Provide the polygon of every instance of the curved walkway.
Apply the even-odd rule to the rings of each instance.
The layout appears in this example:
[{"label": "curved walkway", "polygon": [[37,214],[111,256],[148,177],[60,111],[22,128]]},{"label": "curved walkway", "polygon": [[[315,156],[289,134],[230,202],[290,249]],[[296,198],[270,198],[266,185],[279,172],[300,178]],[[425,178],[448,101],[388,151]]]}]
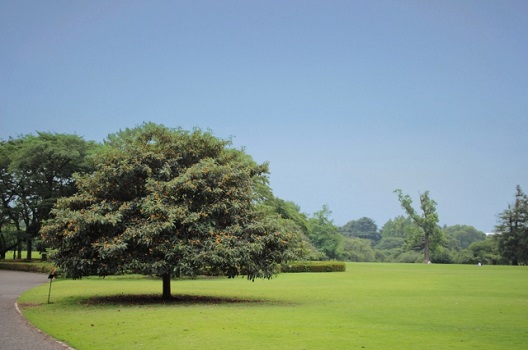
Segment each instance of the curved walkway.
[{"label": "curved walkway", "polygon": [[55,340],[41,332],[30,324],[18,311],[16,305],[17,298],[25,291],[33,287],[48,282],[47,275],[42,274],[4,270],[0,270],[0,349],[9,350],[62,350],[69,349],[67,346]]}]

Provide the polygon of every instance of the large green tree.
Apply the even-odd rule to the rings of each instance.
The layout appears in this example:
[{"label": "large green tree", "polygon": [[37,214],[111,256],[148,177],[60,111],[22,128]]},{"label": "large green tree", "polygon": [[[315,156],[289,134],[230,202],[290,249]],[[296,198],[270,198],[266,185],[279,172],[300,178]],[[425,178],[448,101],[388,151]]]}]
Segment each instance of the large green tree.
[{"label": "large green tree", "polygon": [[424,257],[423,262],[426,263],[430,262],[430,256],[431,250],[439,246],[444,240],[443,233],[438,226],[439,219],[436,210],[437,203],[429,197],[429,192],[427,191],[420,195],[420,206],[421,212],[420,214],[416,212],[412,205],[412,198],[408,195],[404,195],[400,189],[393,191],[398,194],[398,198],[402,207],[414,224],[415,223],[422,231],[421,240],[423,244]]},{"label": "large green tree", "polygon": [[90,174],[76,177],[78,192],[73,196],[59,200],[53,212],[53,217],[42,230],[44,241],[58,251],[51,258],[69,277],[78,278],[89,275],[103,276],[131,271],[163,277],[163,298],[171,297],[170,281],[172,276],[193,276],[206,270],[220,271],[231,277],[245,273],[249,279],[273,277],[276,264],[296,257],[294,247],[300,237],[294,225],[284,225],[280,218],[259,209],[256,187],[263,185],[261,178],[267,176],[268,166],[255,163],[244,151],[231,148],[230,141],[218,139],[211,134],[197,129],[191,132],[150,123],[138,127],[124,130],[109,136],[104,148],[95,156],[95,171]]},{"label": "large green tree", "polygon": [[[75,190],[73,174],[77,172],[85,172],[91,170],[87,158],[90,152],[96,147],[95,143],[85,141],[82,137],[75,135],[39,132],[35,135],[26,135],[0,142],[0,174],[1,204],[2,216],[9,219],[9,224],[14,227],[19,237],[25,237],[28,252],[27,257],[31,259],[33,238],[37,237],[42,224],[49,216],[50,211],[58,197],[73,195]],[[19,243],[19,258],[21,245]]]},{"label": "large green tree", "polygon": [[517,186],[514,203],[509,205],[507,209],[502,212],[499,216],[499,221],[495,229],[498,236],[499,246],[499,250],[502,256],[513,265],[524,264],[528,264],[528,196],[522,190],[520,186]]}]

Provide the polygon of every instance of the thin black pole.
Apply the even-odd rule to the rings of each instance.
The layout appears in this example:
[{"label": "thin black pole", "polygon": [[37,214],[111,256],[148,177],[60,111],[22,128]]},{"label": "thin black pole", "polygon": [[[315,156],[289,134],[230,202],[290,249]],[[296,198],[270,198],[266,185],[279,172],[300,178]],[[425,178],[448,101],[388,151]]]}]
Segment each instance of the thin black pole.
[{"label": "thin black pole", "polygon": [[48,277],[50,280],[48,296],[48,305],[50,302],[51,288],[53,279],[56,275],[56,271],[54,267],[50,273]]},{"label": "thin black pole", "polygon": [[48,299],[48,304],[50,304],[50,300],[51,290],[52,282],[53,278],[50,278],[49,288]]}]

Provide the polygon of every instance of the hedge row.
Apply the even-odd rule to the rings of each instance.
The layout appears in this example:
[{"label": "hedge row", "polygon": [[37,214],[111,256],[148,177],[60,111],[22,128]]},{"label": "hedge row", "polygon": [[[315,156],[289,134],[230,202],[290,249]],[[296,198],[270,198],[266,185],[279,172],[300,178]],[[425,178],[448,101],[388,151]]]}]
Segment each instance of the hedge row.
[{"label": "hedge row", "polygon": [[29,272],[46,273],[46,274],[50,273],[54,266],[50,263],[46,263],[40,262],[36,263],[28,262],[1,261],[0,261],[0,269],[9,270],[13,270]]},{"label": "hedge row", "polygon": [[294,262],[287,264],[283,264],[281,267],[281,272],[286,273],[314,272],[342,272],[346,271],[346,265],[344,262],[330,261],[306,261],[304,262]]}]

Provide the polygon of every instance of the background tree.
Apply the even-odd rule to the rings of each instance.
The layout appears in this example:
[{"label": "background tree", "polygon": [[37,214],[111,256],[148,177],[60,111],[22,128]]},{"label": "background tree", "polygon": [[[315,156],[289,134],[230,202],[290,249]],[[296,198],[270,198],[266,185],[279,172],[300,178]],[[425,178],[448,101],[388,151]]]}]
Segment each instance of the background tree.
[{"label": "background tree", "polygon": [[343,256],[343,241],[344,237],[340,234],[338,228],[330,218],[331,212],[327,205],[324,205],[321,210],[314,213],[308,220],[309,228],[309,238],[313,245],[321,252],[322,252],[327,259],[333,259],[340,260]]},{"label": "background tree", "polygon": [[348,237],[355,238],[369,239],[375,243],[379,241],[381,237],[380,233],[378,232],[378,228],[376,224],[373,219],[367,217],[363,217],[356,220],[352,220],[346,223],[346,224],[339,228],[339,230],[343,235]]},{"label": "background tree", "polygon": [[301,237],[302,243],[299,247],[299,256],[309,260],[320,260],[324,258],[324,254],[318,251],[316,247],[312,243],[308,237],[310,236],[310,229],[307,215],[301,211],[299,206],[295,203],[291,201],[287,201],[273,196],[266,196],[262,204],[271,213],[278,214],[282,219],[287,221],[294,225],[302,232]]},{"label": "background tree", "polygon": [[422,213],[418,214],[412,206],[412,200],[409,195],[403,195],[401,190],[398,189],[394,192],[398,194],[398,198],[402,207],[410,218],[422,231],[421,237],[423,242],[424,260],[423,258],[424,263],[430,262],[430,257],[431,249],[434,249],[444,241],[443,233],[438,226],[438,215],[436,212],[436,207],[437,203],[429,197],[429,192],[427,191],[420,195],[420,208]]},{"label": "background tree", "polygon": [[306,214],[302,213],[299,206],[293,202],[284,200],[279,198],[274,197],[264,203],[270,208],[272,212],[279,214],[282,218],[290,220],[296,223],[305,235],[309,234],[308,222],[308,218]]},{"label": "background tree", "polygon": [[392,237],[405,238],[408,234],[409,225],[410,226],[414,225],[413,224],[410,218],[400,215],[393,219],[389,219],[383,226],[380,231],[382,238],[388,237]]},{"label": "background tree", "polygon": [[464,259],[460,259],[459,263],[463,263],[476,264],[480,262],[484,264],[490,264],[494,265],[508,263],[502,257],[499,250],[497,235],[493,235],[488,237],[484,240],[476,241],[470,244],[467,249],[461,252],[461,256],[466,258]]},{"label": "background tree", "polygon": [[449,226],[443,228],[449,247],[454,250],[461,250],[467,248],[474,242],[482,241],[486,239],[486,234],[478,230],[472,226],[466,225],[455,225]]},{"label": "background tree", "polygon": [[296,257],[294,249],[300,237],[294,225],[287,225],[276,215],[271,215],[260,207],[256,189],[264,183],[261,178],[266,176],[268,169],[266,164],[258,165],[244,152],[230,148],[230,141],[217,139],[209,133],[196,130],[189,132],[148,123],[136,128],[124,130],[109,136],[104,148],[95,155],[95,170],[92,174],[76,177],[78,192],[73,196],[59,200],[53,212],[54,218],[42,229],[44,241],[58,251],[51,258],[70,277],[76,278],[96,274],[102,276],[132,271],[163,277],[163,298],[171,297],[170,284],[171,276],[193,276],[205,270],[221,271],[231,278],[243,272],[250,279],[272,277],[277,263]]},{"label": "background tree", "polygon": [[[15,150],[14,145],[15,141],[11,140],[10,142],[4,141],[0,141],[0,201],[0,257],[3,259],[8,250],[16,248],[17,246],[21,248],[21,233],[19,216],[19,212],[15,207],[14,203],[17,198],[17,182],[13,174],[10,170],[10,166],[12,161],[12,156]],[[21,250],[18,250],[19,258],[21,258]],[[9,227],[9,233],[7,230]]]},{"label": "background tree", "polygon": [[[38,132],[37,135],[28,135],[0,142],[0,177],[2,193],[2,207],[3,215],[8,218],[18,233],[18,236],[26,238],[27,252],[27,258],[31,260],[33,239],[37,237],[42,224],[49,216],[50,211],[57,198],[70,195],[75,191],[73,180],[73,174],[77,172],[87,172],[90,168],[86,158],[96,146],[94,142],[88,142],[76,135],[61,134]],[[20,257],[21,244],[19,244],[19,259]]]},{"label": "background tree", "polygon": [[7,217],[2,218],[0,209],[0,260],[5,259],[7,252],[16,248],[18,243],[18,236],[16,230],[13,229],[13,226]]},{"label": "background tree", "polygon": [[[381,239],[375,245],[375,247],[378,252],[378,256],[382,257],[382,261],[395,262],[401,262],[400,256],[410,250],[416,249],[417,241],[417,237],[421,237],[422,230],[407,217],[401,215],[391,219],[390,219],[385,223],[380,231]],[[406,255],[405,262],[409,262],[409,260],[416,260],[407,258],[410,255]],[[421,238],[418,238],[419,244],[423,244]]]},{"label": "background tree", "polygon": [[495,229],[498,236],[499,250],[502,256],[513,265],[524,264],[528,264],[528,198],[519,185],[516,189],[515,200],[513,205],[508,205],[508,208],[499,215],[499,221]]},{"label": "background tree", "polygon": [[345,237],[343,241],[343,260],[357,262],[372,262],[376,261],[376,254],[372,246],[372,241],[369,239],[355,238]]},{"label": "background tree", "polygon": [[405,239],[400,237],[396,237],[388,236],[387,237],[383,237],[375,246],[376,249],[383,250],[401,249],[404,247],[405,243]]}]

